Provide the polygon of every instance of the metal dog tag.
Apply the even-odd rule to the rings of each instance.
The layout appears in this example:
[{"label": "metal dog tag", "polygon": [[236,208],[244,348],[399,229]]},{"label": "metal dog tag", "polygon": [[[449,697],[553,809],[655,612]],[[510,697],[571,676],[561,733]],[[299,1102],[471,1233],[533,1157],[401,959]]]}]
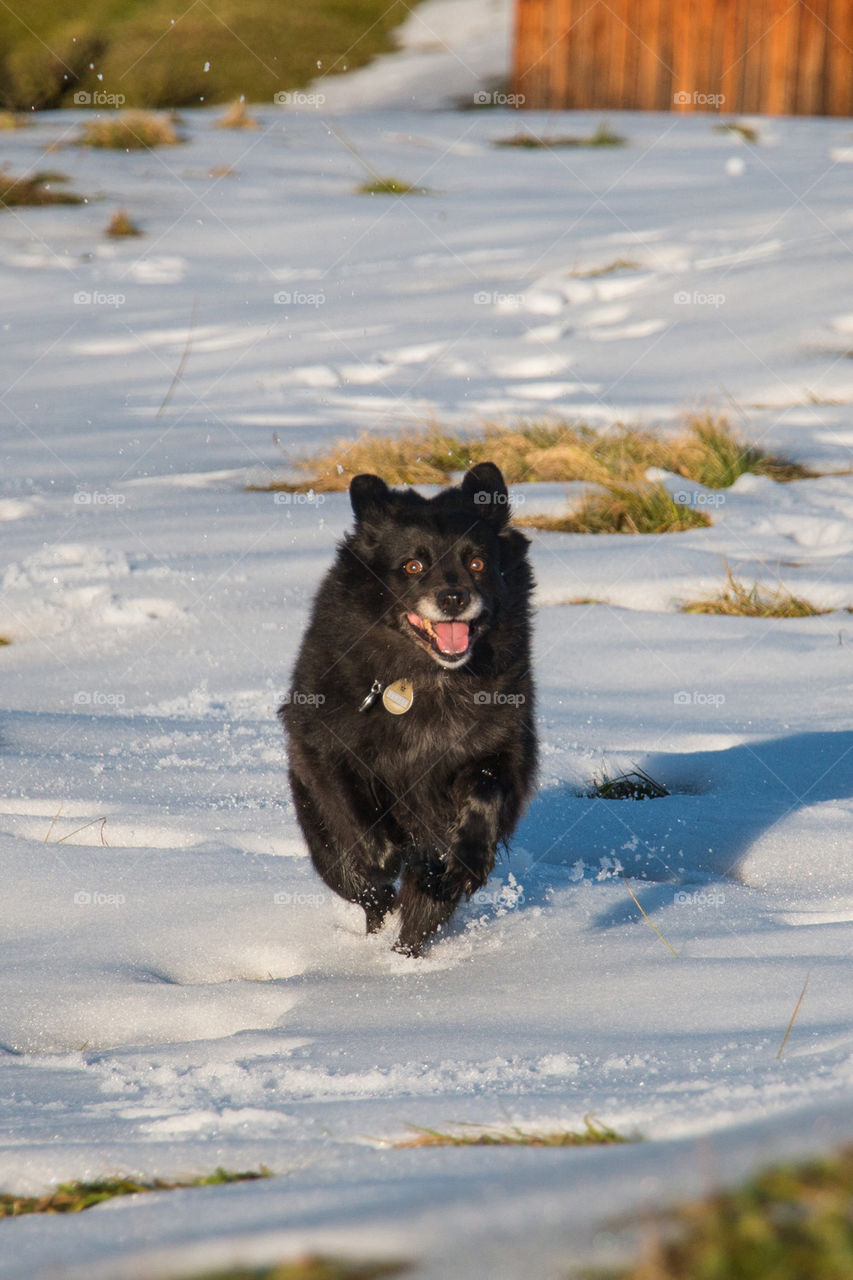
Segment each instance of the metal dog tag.
[{"label": "metal dog tag", "polygon": [[414,694],[412,684],[409,679],[404,678],[394,682],[386,687],[382,695],[382,702],[387,711],[395,715],[401,715],[409,711],[413,703]]}]

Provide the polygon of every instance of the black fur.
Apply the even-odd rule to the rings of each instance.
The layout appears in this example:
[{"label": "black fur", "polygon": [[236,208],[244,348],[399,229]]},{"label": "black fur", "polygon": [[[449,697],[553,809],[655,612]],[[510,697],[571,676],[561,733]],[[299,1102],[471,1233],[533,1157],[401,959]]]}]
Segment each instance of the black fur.
[{"label": "black fur", "polygon": [[[461,484],[426,500],[411,489],[393,492],[376,475],[355,476],[349,491],[357,523],[338,548],[336,560],[320,586],[294,671],[291,689],[279,711],[289,739],[290,782],[298,817],[317,871],[334,891],[364,908],[369,932],[379,928],[388,912],[399,904],[402,924],[396,948],[411,955],[451,916],[462,896],[483,887],[493,867],[498,843],[509,838],[533,787],[536,762],[529,607],[532,579],[524,534],[510,527],[506,487],[498,467],[485,462],[469,470]],[[412,681],[414,698],[410,711],[396,716],[385,709],[380,693],[360,711],[376,680],[383,688],[403,678]],[[432,644],[419,626],[429,612],[444,629]],[[468,656],[436,651],[440,644],[460,646],[459,636],[469,636]],[[474,613],[482,600],[483,612],[468,633],[456,618]]]}]

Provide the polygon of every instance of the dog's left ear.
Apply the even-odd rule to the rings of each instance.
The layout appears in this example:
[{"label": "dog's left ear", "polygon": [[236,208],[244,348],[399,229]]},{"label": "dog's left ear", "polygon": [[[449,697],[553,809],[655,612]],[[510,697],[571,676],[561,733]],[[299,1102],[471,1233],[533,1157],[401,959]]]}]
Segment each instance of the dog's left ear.
[{"label": "dog's left ear", "polygon": [[479,517],[501,528],[509,521],[510,512],[508,490],[500,469],[493,462],[483,462],[477,464],[468,471],[462,481],[461,488],[463,496],[474,506]]},{"label": "dog's left ear", "polygon": [[372,474],[359,474],[352,479],[349,492],[352,507],[357,523],[379,513],[386,507],[390,497],[390,490],[381,478]]}]

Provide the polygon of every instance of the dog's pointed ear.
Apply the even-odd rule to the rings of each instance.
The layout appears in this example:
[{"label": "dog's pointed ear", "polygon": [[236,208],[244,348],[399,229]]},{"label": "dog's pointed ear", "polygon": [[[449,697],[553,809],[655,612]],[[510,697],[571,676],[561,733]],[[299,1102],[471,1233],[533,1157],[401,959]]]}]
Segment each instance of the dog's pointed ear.
[{"label": "dog's pointed ear", "polygon": [[380,513],[387,505],[391,496],[389,488],[381,478],[372,474],[359,474],[352,479],[349,490],[352,509],[358,522]]},{"label": "dog's pointed ear", "polygon": [[494,463],[486,461],[476,464],[467,472],[462,481],[461,488],[463,496],[474,506],[479,517],[501,528],[508,522],[511,513],[507,487],[500,469]]}]

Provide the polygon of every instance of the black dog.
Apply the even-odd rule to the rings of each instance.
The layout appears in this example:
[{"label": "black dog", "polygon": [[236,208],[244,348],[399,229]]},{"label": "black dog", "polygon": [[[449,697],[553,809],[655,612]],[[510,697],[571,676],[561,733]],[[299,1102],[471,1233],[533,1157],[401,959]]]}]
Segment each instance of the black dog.
[{"label": "black dog", "polygon": [[461,898],[483,887],[493,867],[498,843],[509,838],[533,787],[536,756],[529,646],[532,575],[526,556],[528,540],[509,524],[508,490],[496,465],[482,462],[467,472],[461,484],[426,500],[413,490],[393,491],[376,475],[356,475],[349,490],[357,527],[340,544],[335,562],[320,587],[294,671],[292,687],[279,712],[289,738],[290,781],[297,814],[317,871],[333,891],[365,908],[368,933],[398,904],[403,922],[396,948],[411,956],[451,916]]}]

